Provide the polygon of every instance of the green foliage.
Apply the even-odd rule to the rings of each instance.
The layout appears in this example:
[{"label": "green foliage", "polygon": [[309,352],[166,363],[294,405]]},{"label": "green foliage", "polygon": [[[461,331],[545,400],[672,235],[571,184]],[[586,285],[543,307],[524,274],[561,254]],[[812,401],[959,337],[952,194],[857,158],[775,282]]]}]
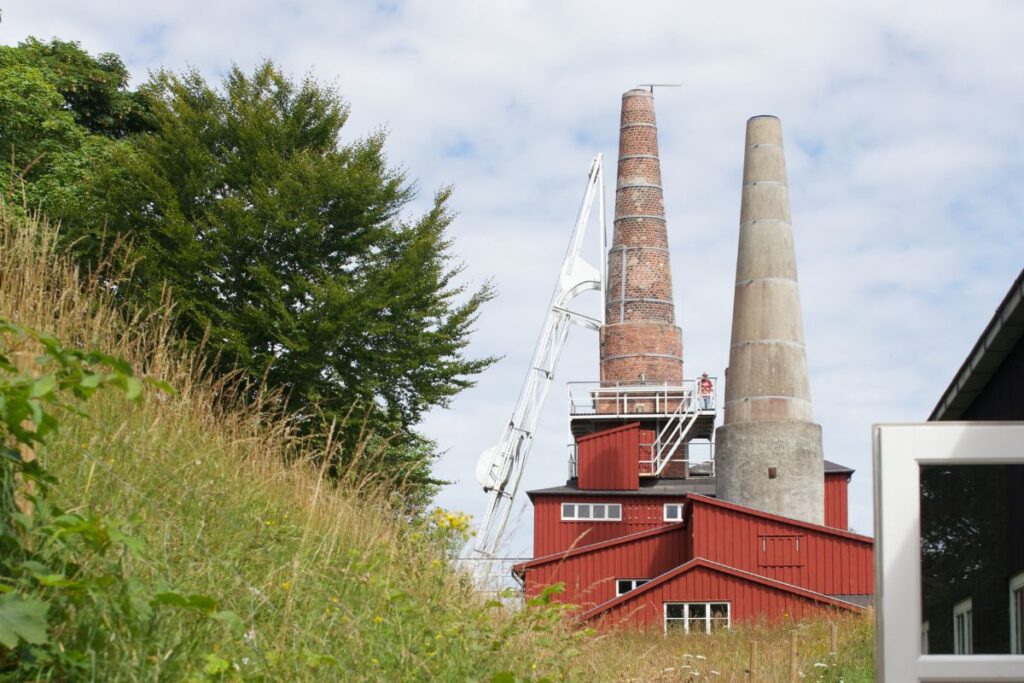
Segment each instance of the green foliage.
[{"label": "green foliage", "polygon": [[45,643],[47,639],[46,628],[46,616],[49,606],[46,602],[36,599],[27,599],[17,593],[11,592],[0,595],[0,645],[13,650],[20,641],[33,645],[40,645]]},{"label": "green foliage", "polygon": [[169,286],[175,301],[179,332],[203,346],[223,373],[240,366],[252,379],[286,395],[306,434],[340,431],[341,453],[356,454],[355,444],[371,433],[388,442],[387,459],[373,463],[376,473],[403,483],[415,503],[423,504],[434,490],[430,472],[435,446],[413,430],[427,409],[445,405],[494,359],[466,357],[465,349],[480,306],[493,296],[489,284],[471,292],[455,282],[461,268],[453,259],[447,230],[454,217],[449,208],[450,187],[437,192],[428,211],[412,219],[404,215],[416,193],[402,172],[387,164],[383,132],[352,141],[342,137],[348,109],[334,90],[309,79],[295,82],[268,61],[249,74],[233,67],[218,89],[196,73],[157,72],[138,93],[127,90],[127,71],[115,55],[90,56],[73,43],[28,41],[15,48],[0,48],[0,149],[13,155],[12,180],[6,192],[61,222],[64,237],[88,269],[108,255],[112,239],[133,245],[131,278],[116,289],[122,303],[145,310],[159,306]]},{"label": "green foliage", "polygon": [[0,151],[10,166],[9,181],[4,191],[8,200],[23,197],[30,208],[40,207],[54,214],[70,214],[82,209],[81,181],[107,159],[115,139],[149,129],[144,100],[139,93],[127,89],[129,74],[120,59],[112,53],[91,57],[77,43],[53,40],[47,44],[31,38],[15,47],[0,46]]},{"label": "green foliage", "polygon": [[[15,385],[22,408],[5,423],[22,427],[16,417],[32,413],[22,402],[36,400],[60,422],[35,449],[51,484],[36,491],[34,513],[9,515],[16,544],[0,549],[0,594],[3,604],[34,600],[45,604],[45,641],[38,644],[40,606],[17,607],[0,621],[18,640],[13,650],[0,642],[0,681],[470,681],[667,681],[742,678],[750,639],[762,641],[763,680],[784,679],[791,624],[745,625],[712,636],[666,637],[659,631],[596,634],[573,625],[553,588],[516,612],[510,595],[486,601],[446,559],[466,539],[466,517],[443,511],[411,519],[391,490],[345,479],[328,483],[320,474],[326,446],[292,433],[288,416],[223,399],[234,390],[229,379],[210,377],[194,352],[185,352],[167,332],[168,314],[127,318],[113,310],[107,280],[82,282],[66,257],[47,252],[54,232],[46,223],[0,212],[0,317],[56,332],[59,339],[82,340],[174,384],[175,393],[145,391],[138,401],[125,401],[122,391],[100,391],[105,378],[125,389],[135,384],[118,380],[117,367],[97,356],[78,372],[74,362],[89,357],[56,349],[71,365],[63,389],[57,362],[46,361],[29,377],[0,369],[3,386]],[[850,618],[840,622],[838,655],[832,658],[828,622],[798,625],[802,672],[822,680],[871,681],[871,621]],[[363,444],[364,458],[378,458],[386,444]],[[20,334],[0,335],[12,347]],[[818,662],[829,663],[828,675],[819,674]],[[73,396],[79,384],[89,401]]]},{"label": "green foliage", "polygon": [[401,173],[386,166],[383,135],[343,144],[340,136],[348,111],[335,93],[309,80],[294,84],[268,62],[249,75],[234,67],[218,92],[194,72],[179,76],[161,71],[147,86],[157,132],[140,137],[123,167],[98,178],[94,194],[104,200],[97,213],[110,217],[106,229],[132,239],[140,258],[133,284],[140,298],[156,304],[165,281],[170,284],[184,329],[196,337],[207,334],[208,345],[229,365],[236,363],[289,393],[292,409],[334,418],[346,415],[356,401],[372,414],[372,426],[384,433],[416,424],[427,407],[444,404],[490,362],[461,356],[478,309],[491,295],[486,287],[458,301],[466,292],[451,283],[460,269],[452,264],[445,232],[453,217],[446,207],[449,191],[439,192],[430,211],[408,224],[399,215],[414,194]]},{"label": "green foliage", "polygon": [[[104,387],[119,387],[129,401],[140,401],[144,384],[124,361],[100,352],[66,348],[58,340],[0,319],[0,550],[0,680],[25,680],[42,675],[60,678],[82,675],[97,641],[115,632],[129,638],[152,625],[158,604],[200,609],[212,616],[213,601],[205,596],[182,597],[167,591],[150,598],[151,589],[130,575],[131,563],[145,557],[145,542],[102,517],[68,513],[52,503],[51,488],[56,482],[38,460],[26,457],[28,449],[42,446],[60,428],[61,414],[84,415],[78,404]],[[32,372],[20,373],[9,350],[38,345],[42,353],[31,361]],[[170,390],[163,382],[147,380],[151,384]]]},{"label": "green foliage", "polygon": [[114,53],[103,53],[94,58],[84,51],[77,42],[68,42],[54,39],[47,43],[30,38],[14,48],[4,48],[0,64],[20,63],[45,73],[46,79],[63,98],[66,110],[70,112],[77,123],[89,132],[112,138],[118,138],[133,133],[149,130],[145,102],[139,93],[128,89],[129,74],[121,59]]}]

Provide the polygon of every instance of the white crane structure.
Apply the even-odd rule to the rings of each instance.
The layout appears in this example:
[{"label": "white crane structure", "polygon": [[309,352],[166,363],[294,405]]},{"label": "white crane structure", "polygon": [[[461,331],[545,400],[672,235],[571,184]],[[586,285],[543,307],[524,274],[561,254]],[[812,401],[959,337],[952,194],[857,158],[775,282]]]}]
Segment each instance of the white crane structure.
[{"label": "white crane structure", "polygon": [[[597,331],[603,323],[603,301],[601,320],[570,310],[569,305],[580,293],[593,290],[603,291],[606,278],[605,266],[606,236],[605,203],[603,181],[602,155],[598,154],[591,162],[586,189],[566,254],[557,279],[545,319],[517,403],[497,445],[482,452],[477,468],[477,479],[489,497],[488,509],[477,531],[468,560],[493,560],[498,552],[534,437],[541,410],[554,379],[555,371],[571,325],[576,324]],[[601,265],[600,270],[586,262],[580,255],[595,199],[598,205],[598,225]]]}]

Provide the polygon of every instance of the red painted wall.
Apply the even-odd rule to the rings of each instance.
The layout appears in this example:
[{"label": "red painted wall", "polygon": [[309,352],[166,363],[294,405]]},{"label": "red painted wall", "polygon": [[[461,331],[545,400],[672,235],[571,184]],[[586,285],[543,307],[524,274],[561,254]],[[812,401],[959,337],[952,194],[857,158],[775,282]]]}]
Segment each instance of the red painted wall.
[{"label": "red painted wall", "polygon": [[825,473],[825,525],[844,530],[848,530],[848,485],[850,478],[850,473]]},{"label": "red painted wall", "polygon": [[635,490],[639,488],[639,468],[641,433],[639,422],[607,430],[577,438],[578,487],[584,490]]},{"label": "red painted wall", "polygon": [[568,557],[526,570],[526,593],[528,597],[536,596],[544,587],[560,582],[566,582],[566,590],[554,598],[560,602],[577,605],[585,609],[612,599],[616,596],[615,579],[654,578],[665,573],[689,560],[689,536],[687,528],[681,527],[675,530]]},{"label": "red painted wall", "polygon": [[699,557],[828,595],[873,594],[873,545],[870,540],[847,533],[837,533],[766,518],[724,507],[692,496],[686,513],[692,529],[693,557]]},{"label": "red painted wall", "polygon": [[629,627],[663,629],[664,620],[664,602],[729,602],[732,623],[759,619],[763,616],[772,622],[787,618],[802,619],[817,616],[834,609],[808,598],[779,589],[702,567],[697,567],[610,609],[595,623],[606,628],[625,626]]},{"label": "red painted wall", "polygon": [[[678,503],[684,500],[684,496],[665,497],[549,495],[535,495],[533,499],[534,509],[534,557],[538,558],[575,547],[596,543],[664,525],[664,514],[663,507],[665,503]],[[564,502],[605,503],[621,503],[623,517],[621,522],[591,522],[561,521],[561,509],[559,505]]]}]

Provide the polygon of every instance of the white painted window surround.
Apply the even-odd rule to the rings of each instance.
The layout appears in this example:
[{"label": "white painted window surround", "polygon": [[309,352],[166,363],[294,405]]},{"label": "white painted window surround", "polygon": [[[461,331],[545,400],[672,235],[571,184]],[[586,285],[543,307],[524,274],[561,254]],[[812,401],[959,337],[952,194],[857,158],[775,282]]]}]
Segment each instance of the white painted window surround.
[{"label": "white painted window surround", "polygon": [[616,596],[620,596],[649,582],[651,579],[616,579]]},{"label": "white painted window surround", "polygon": [[561,521],[612,522],[622,521],[622,506],[617,503],[561,503]]},{"label": "white painted window surround", "polygon": [[969,598],[956,604],[953,609],[954,654],[973,654],[973,601]]},{"label": "white painted window surround", "polygon": [[946,682],[1024,682],[1024,654],[994,655],[933,655],[922,651],[921,561],[920,552],[908,552],[908,548],[918,548],[921,536],[920,511],[920,471],[924,465],[999,465],[1024,464],[1024,423],[992,422],[931,422],[910,424],[875,425],[873,431],[876,591],[876,679],[883,683]]},{"label": "white painted window surround", "polygon": [[1011,653],[1024,655],[1024,570],[1011,578],[1009,584],[1011,649]]},{"label": "white painted window surround", "polygon": [[729,602],[721,601],[711,602],[664,602],[664,624],[665,632],[678,631],[685,633],[708,633],[725,628],[729,628],[731,624],[731,607]]},{"label": "white painted window surround", "polygon": [[663,507],[663,521],[676,522],[682,521],[683,517],[683,503],[666,503]]}]

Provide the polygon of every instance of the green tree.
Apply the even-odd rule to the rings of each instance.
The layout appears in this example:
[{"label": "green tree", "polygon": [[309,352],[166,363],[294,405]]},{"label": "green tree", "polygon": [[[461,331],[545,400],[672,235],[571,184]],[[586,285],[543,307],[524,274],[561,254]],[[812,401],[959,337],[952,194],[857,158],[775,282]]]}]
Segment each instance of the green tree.
[{"label": "green tree", "polygon": [[249,75],[234,67],[217,90],[196,73],[158,72],[144,88],[152,130],[100,151],[107,157],[71,193],[89,200],[57,215],[87,261],[99,258],[112,235],[131,240],[137,260],[132,281],[121,293],[128,301],[156,302],[169,284],[183,330],[194,339],[202,338],[225,370],[237,366],[283,390],[311,430],[345,416],[350,446],[368,428],[381,438],[392,438],[391,462],[379,463],[383,469],[429,489],[433,446],[413,431],[426,409],[444,405],[494,360],[467,358],[464,351],[480,306],[493,295],[488,284],[472,292],[455,282],[461,268],[453,259],[447,229],[454,217],[447,205],[451,189],[438,191],[428,212],[411,220],[402,214],[414,196],[413,185],[385,159],[383,133],[352,141],[341,140],[348,110],[335,91],[308,79],[295,83],[268,61]]},{"label": "green tree", "polygon": [[30,38],[16,47],[0,46],[0,151],[10,167],[5,195],[25,199],[30,208],[41,208],[51,213],[73,213],[81,210],[81,198],[74,195],[84,176],[107,157],[115,139],[150,129],[144,98],[140,93],[128,89],[129,74],[119,57],[108,53],[93,58],[76,43],[56,40],[46,43]]}]

